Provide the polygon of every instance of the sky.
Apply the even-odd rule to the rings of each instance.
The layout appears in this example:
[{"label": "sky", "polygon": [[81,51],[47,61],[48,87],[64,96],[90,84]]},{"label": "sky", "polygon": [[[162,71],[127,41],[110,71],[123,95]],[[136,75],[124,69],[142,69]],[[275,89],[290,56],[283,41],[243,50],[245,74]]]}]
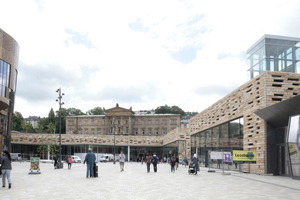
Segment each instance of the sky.
[{"label": "sky", "polygon": [[18,79],[15,103],[15,111],[21,112],[24,118],[30,116],[47,117],[51,108],[59,110],[56,91],[59,87],[65,95],[62,99],[64,109],[73,107],[85,112],[98,106],[107,109],[112,108],[118,103],[120,107],[136,110],[150,110],[166,104],[170,106],[177,105],[185,111],[200,112],[248,81],[247,73],[248,67],[246,51],[265,34],[300,37],[300,0],[277,1],[255,0],[249,1],[233,0],[148,0],[112,0],[108,1],[96,0],[0,0],[0,28],[14,38],[20,46],[18,70]]}]

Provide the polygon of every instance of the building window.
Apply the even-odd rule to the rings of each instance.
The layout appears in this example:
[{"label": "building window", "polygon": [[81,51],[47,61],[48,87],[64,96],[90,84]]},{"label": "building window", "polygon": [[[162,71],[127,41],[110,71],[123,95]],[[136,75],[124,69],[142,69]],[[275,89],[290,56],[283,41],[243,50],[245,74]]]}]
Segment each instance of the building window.
[{"label": "building window", "polygon": [[126,123],[127,125],[127,120],[125,121]]},{"label": "building window", "polygon": [[94,135],[94,130],[92,130],[92,135]]},{"label": "building window", "polygon": [[79,130],[79,134],[82,134],[82,132],[83,131]]},{"label": "building window", "polygon": [[158,130],[156,128],[156,135],[158,135]]},{"label": "building window", "polygon": [[156,124],[158,124],[158,120],[156,120]]},{"label": "building window", "polygon": [[94,121],[93,122],[92,120],[91,125],[94,125]]},{"label": "building window", "polygon": [[142,135],[146,134],[145,133],[143,128],[142,131]]},{"label": "building window", "polygon": [[113,127],[111,127],[111,133],[113,133]]},{"label": "building window", "polygon": [[100,126],[100,121],[98,121],[98,126]]},{"label": "building window", "polygon": [[151,129],[149,129],[149,135],[151,135]]},{"label": "building window", "polygon": [[166,133],[166,130],[163,130],[163,135],[167,134]]},{"label": "building window", "polygon": [[70,134],[73,134],[73,130],[71,128],[70,130]]},{"label": "building window", "polygon": [[127,126],[126,128],[126,134],[130,133],[129,132],[129,128]]},{"label": "building window", "polygon": [[144,124],[144,120],[142,120],[142,124]]},{"label": "building window", "polygon": [[85,121],[85,125],[88,125],[88,123],[89,122]]},{"label": "building window", "polygon": [[165,120],[163,120],[163,124],[165,124]]},{"label": "building window", "polygon": [[[0,94],[1,96],[5,96],[6,91],[6,87],[9,87],[10,71],[11,67],[10,64],[7,63],[2,60],[0,60],[0,75],[1,73],[0,80]],[[15,83],[15,87],[16,87],[16,81]],[[17,89],[13,90],[15,91]],[[17,76],[17,73],[16,74]]]},{"label": "building window", "polygon": [[69,121],[69,125],[71,126],[74,125],[74,121]]},{"label": "building window", "polygon": [[172,119],[171,122],[171,124],[177,124],[177,120],[176,119]]},{"label": "building window", "polygon": [[149,120],[149,125],[151,125],[151,120]]},{"label": "building window", "polygon": [[100,135],[100,129],[97,129],[97,134]]},{"label": "building window", "polygon": [[86,136],[88,134],[88,130],[86,128],[85,132]]},{"label": "building window", "polygon": [[119,134],[121,134],[121,127],[118,127],[119,132],[118,130]]},{"label": "building window", "polygon": [[135,135],[138,135],[138,131],[139,130],[135,129]]},{"label": "building window", "polygon": [[135,121],[135,124],[137,124],[137,121]]},{"label": "building window", "polygon": [[81,121],[79,121],[79,125],[81,126]]}]

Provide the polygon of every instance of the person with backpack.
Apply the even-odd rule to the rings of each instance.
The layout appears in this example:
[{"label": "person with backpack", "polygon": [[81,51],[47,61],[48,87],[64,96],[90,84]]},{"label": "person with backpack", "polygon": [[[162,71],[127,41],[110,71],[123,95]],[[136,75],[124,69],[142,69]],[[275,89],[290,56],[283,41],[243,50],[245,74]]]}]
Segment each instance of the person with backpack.
[{"label": "person with backpack", "polygon": [[171,172],[174,172],[175,174],[175,168],[174,168],[176,163],[176,159],[173,155],[171,159],[170,158]]},{"label": "person with backpack", "polygon": [[156,155],[155,152],[152,158],[152,162],[154,170],[154,173],[158,172],[157,171],[157,166],[159,159]]}]

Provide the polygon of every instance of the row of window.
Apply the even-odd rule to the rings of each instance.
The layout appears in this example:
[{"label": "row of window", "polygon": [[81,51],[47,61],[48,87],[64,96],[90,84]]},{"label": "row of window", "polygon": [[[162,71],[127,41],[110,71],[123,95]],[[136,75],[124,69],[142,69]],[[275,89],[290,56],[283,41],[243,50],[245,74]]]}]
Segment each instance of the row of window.
[{"label": "row of window", "polygon": [[[170,122],[170,124],[177,124],[177,120],[176,119],[172,119]],[[70,126],[74,125],[74,121],[72,120],[70,120],[69,123]],[[115,124],[121,124],[120,121],[121,120],[117,120],[116,119]],[[80,127],[82,125],[84,124],[80,121],[78,122]],[[96,124],[95,123],[94,121],[91,121],[91,124],[92,126]],[[97,125],[100,126],[101,124],[101,122],[99,121],[97,121]],[[149,126],[150,124],[151,126],[152,122],[150,119],[148,122]],[[86,122],[85,120],[84,125],[89,125],[87,120]],[[141,122],[142,125],[146,123],[145,122],[143,119]],[[166,120],[164,120],[163,119],[162,124],[166,124]],[[155,124],[159,124],[159,121],[157,120],[156,119]],[[128,124],[128,122],[129,121],[125,120],[125,124]],[[138,121],[135,121],[136,126],[138,123]],[[111,121],[111,124],[113,124],[113,121]]]},{"label": "row of window", "polygon": [[[93,135],[98,134],[96,135],[101,135],[101,129],[97,129],[97,132],[94,131],[96,130],[91,130],[91,134]],[[85,131],[80,130],[79,129],[78,134],[86,134],[87,136],[88,132],[88,129],[83,130]],[[145,129],[141,129],[141,134],[143,135],[147,134],[146,133]],[[148,135],[152,135],[152,129],[148,129]],[[159,135],[159,131],[157,128],[155,131],[155,135]],[[116,132],[116,133],[121,134],[121,128],[119,128]],[[162,132],[163,136],[164,135],[166,134],[166,130],[164,129]],[[135,135],[138,135],[138,129],[135,129]],[[113,127],[111,127],[111,132],[109,133],[113,134]],[[126,134],[128,134],[128,130],[129,130],[127,126],[126,128]],[[73,129],[70,129],[70,134],[73,134]],[[105,130],[103,130],[103,134],[105,134]]]},{"label": "row of window", "polygon": [[239,119],[234,120],[214,127],[196,134],[191,137],[191,145],[194,146],[201,146],[206,145],[214,147],[218,147],[224,143],[232,142],[234,143],[238,143],[242,142],[243,134],[243,127],[244,121],[243,123],[243,118],[239,118]]}]

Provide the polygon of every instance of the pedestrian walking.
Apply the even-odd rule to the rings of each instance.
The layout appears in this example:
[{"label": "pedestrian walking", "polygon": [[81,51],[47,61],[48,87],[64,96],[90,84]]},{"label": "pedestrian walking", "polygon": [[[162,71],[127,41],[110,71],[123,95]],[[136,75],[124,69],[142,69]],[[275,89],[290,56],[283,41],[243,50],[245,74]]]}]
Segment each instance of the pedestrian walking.
[{"label": "pedestrian walking", "polygon": [[68,169],[71,170],[71,166],[73,162],[71,156],[69,156],[68,161]]},{"label": "pedestrian walking", "polygon": [[193,158],[192,159],[192,163],[194,164],[194,168],[193,166],[195,173],[193,174],[197,175],[197,171],[201,171],[200,170],[198,162],[197,154],[194,154]]},{"label": "pedestrian walking", "polygon": [[173,155],[171,159],[170,158],[171,172],[174,172],[175,174],[175,169],[176,159]]},{"label": "pedestrian walking", "polygon": [[186,157],[183,159],[183,161],[185,165],[185,168],[188,164],[188,161]]},{"label": "pedestrian walking", "polygon": [[121,172],[124,171],[125,154],[124,156],[123,151],[121,151],[121,154],[119,156],[120,170]]},{"label": "pedestrian walking", "polygon": [[150,171],[151,158],[150,153],[147,153],[147,155],[145,159],[145,162],[147,166],[147,173],[151,172]]},{"label": "pedestrian walking", "polygon": [[155,174],[157,171],[157,165],[159,161],[159,159],[156,155],[155,152],[154,154],[151,160],[152,160],[152,162]]},{"label": "pedestrian walking", "polygon": [[176,164],[175,165],[177,171],[179,163],[179,158],[177,154],[176,159]]},{"label": "pedestrian walking", "polygon": [[88,178],[89,177],[89,173],[90,171],[91,175],[90,177],[93,178],[94,176],[94,165],[96,158],[95,154],[93,153],[91,148],[89,148],[84,161],[83,163],[84,165],[86,161],[87,165],[87,171],[86,178]]},{"label": "pedestrian walking", "polygon": [[54,169],[57,169],[57,159],[58,158],[54,157]]},{"label": "pedestrian walking", "polygon": [[141,165],[143,165],[143,160],[144,162],[143,157],[143,155],[141,158]]},{"label": "pedestrian walking", "polygon": [[6,184],[5,178],[7,178],[8,184],[9,185],[8,188],[10,189],[12,184],[10,174],[12,169],[11,162],[11,157],[10,153],[6,150],[4,150],[1,159],[1,164],[2,180],[2,187],[5,187],[5,182]]}]

